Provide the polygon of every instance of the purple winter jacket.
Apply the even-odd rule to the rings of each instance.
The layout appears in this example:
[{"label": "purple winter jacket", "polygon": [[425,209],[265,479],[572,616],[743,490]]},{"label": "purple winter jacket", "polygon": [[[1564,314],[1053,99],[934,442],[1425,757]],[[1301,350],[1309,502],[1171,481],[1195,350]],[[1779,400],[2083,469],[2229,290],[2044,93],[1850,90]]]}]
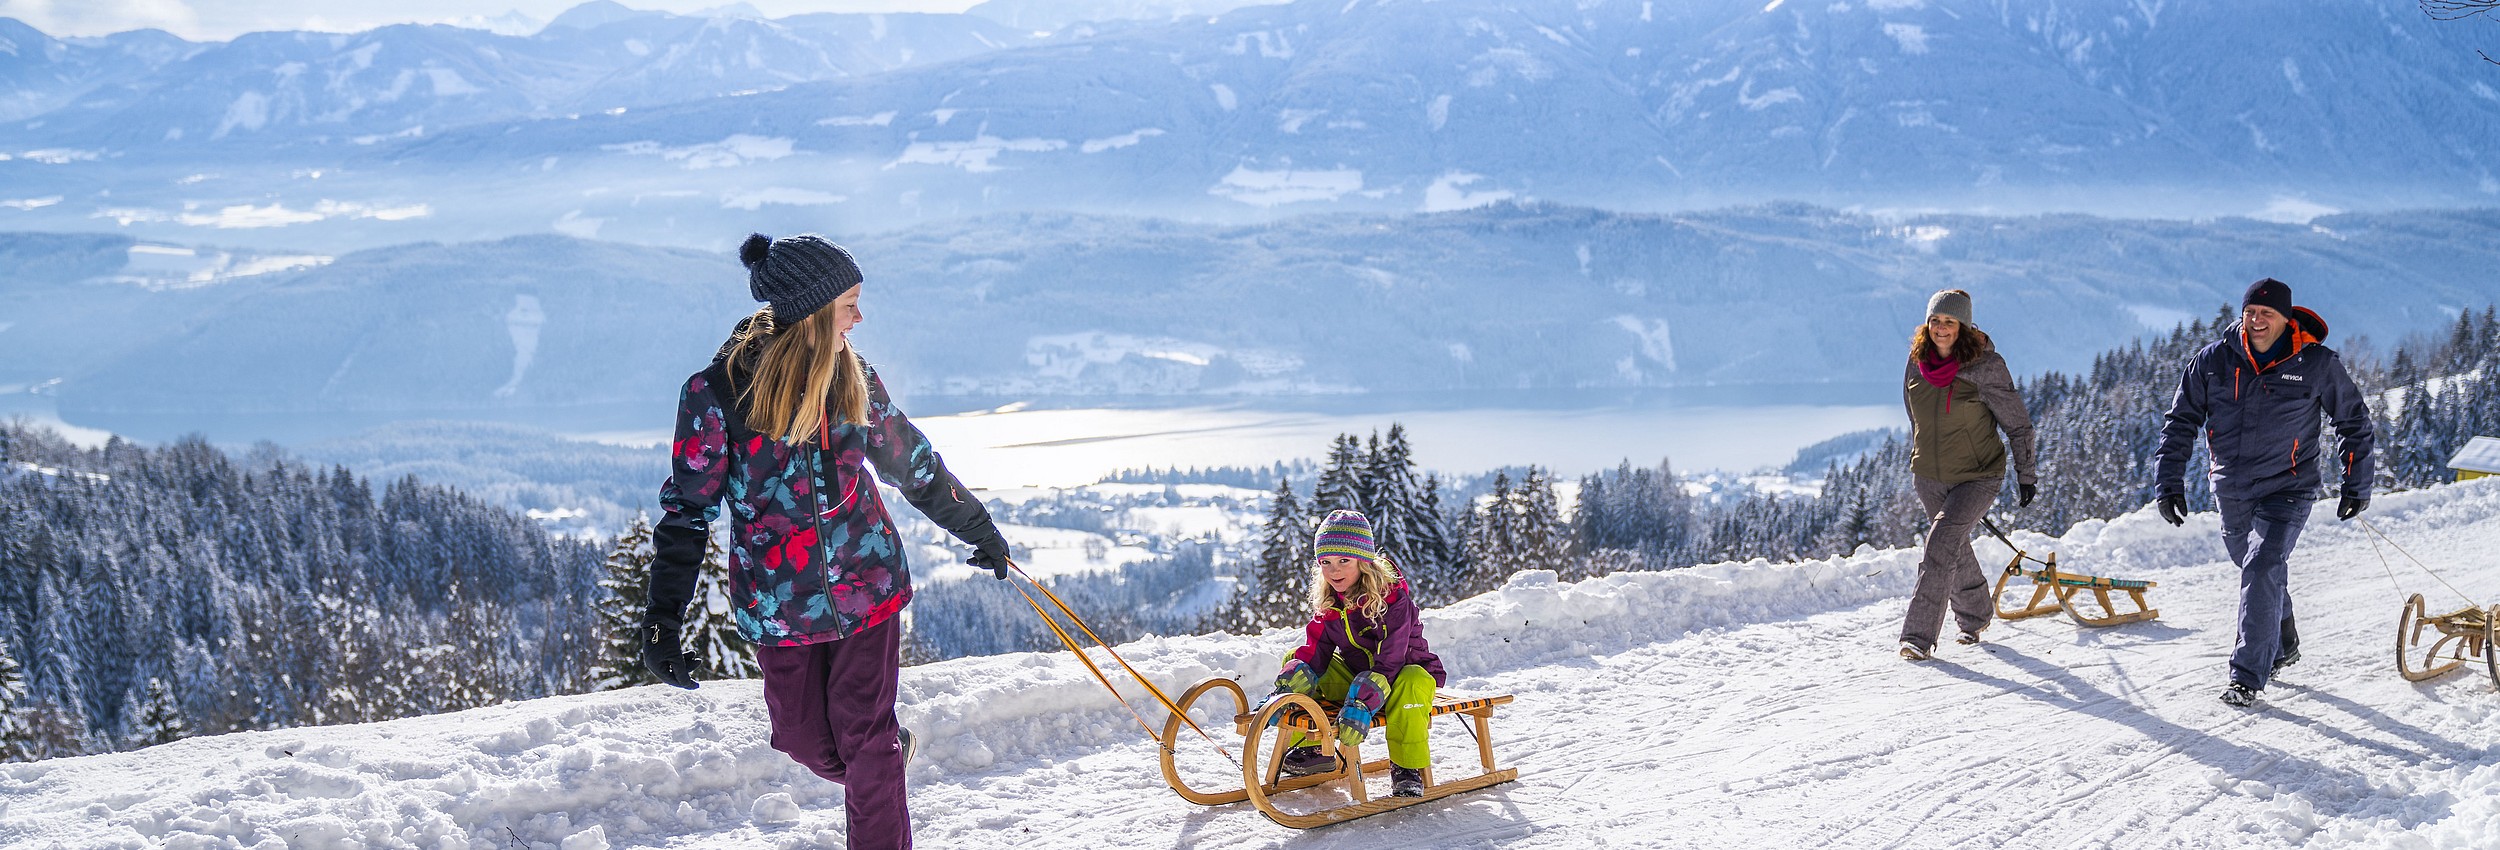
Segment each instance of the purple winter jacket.
[{"label": "purple winter jacket", "polygon": [[1431,652],[1422,632],[1419,615],[1406,582],[1401,579],[1387,590],[1384,614],[1376,621],[1341,597],[1335,597],[1335,605],[1320,612],[1306,626],[1306,644],[1294,652],[1294,657],[1309,664],[1315,672],[1324,674],[1332,658],[1342,652],[1349,672],[1377,672],[1393,683],[1402,667],[1413,664],[1426,669],[1437,685],[1446,683],[1446,674],[1438,657]]}]

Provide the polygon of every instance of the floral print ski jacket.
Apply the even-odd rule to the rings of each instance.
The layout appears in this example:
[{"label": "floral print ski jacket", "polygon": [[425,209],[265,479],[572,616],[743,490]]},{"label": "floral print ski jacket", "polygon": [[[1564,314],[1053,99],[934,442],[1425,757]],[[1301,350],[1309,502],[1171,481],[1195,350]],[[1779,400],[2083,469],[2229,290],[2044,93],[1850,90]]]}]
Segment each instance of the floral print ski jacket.
[{"label": "floral print ski jacket", "polygon": [[654,557],[647,615],[653,623],[680,623],[693,593],[711,527],[725,502],[732,515],[726,582],[741,637],[764,646],[798,646],[842,639],[884,622],[908,604],[913,591],[902,543],[870,472],[898,489],[911,504],[974,549],[1004,555],[1008,549],[982,503],[962,487],[921,432],[895,407],[874,368],[869,369],[868,425],[832,427],[825,445],[793,445],[746,427],[729,387],[726,358],[719,358],[684,384],[678,409],[671,475],[658,494],[665,515],[654,530]]}]

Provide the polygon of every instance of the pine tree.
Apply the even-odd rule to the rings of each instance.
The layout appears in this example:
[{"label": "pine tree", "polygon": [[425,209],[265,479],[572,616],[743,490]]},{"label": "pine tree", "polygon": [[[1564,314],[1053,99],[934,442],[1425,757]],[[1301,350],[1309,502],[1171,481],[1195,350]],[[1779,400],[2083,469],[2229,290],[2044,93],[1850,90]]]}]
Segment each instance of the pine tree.
[{"label": "pine tree", "polygon": [[1315,486],[1311,500],[1306,506],[1309,527],[1315,528],[1331,512],[1337,510],[1353,510],[1369,514],[1371,507],[1365,498],[1362,472],[1366,464],[1359,440],[1350,434],[1340,434],[1332,444],[1331,454]]},{"label": "pine tree", "polygon": [[132,728],[127,740],[128,748],[140,748],[172,742],[189,736],[190,731],[171,687],[162,678],[150,676],[143,690],[132,691],[132,708],[125,713]]},{"label": "pine tree", "polygon": [[1513,496],[1518,501],[1516,537],[1519,569],[1546,569],[1562,572],[1570,555],[1570,538],[1562,521],[1549,471],[1531,465]]},{"label": "pine tree", "polygon": [[640,633],[648,603],[647,586],[654,554],[651,529],[647,516],[638,514],[631,526],[618,537],[604,561],[599,585],[603,591],[598,606],[598,626],[602,637],[600,655],[593,669],[595,690],[608,690],[657,683],[640,659]]},{"label": "pine tree", "polygon": [[8,642],[5,628],[0,628],[0,762],[24,761],[33,758],[31,735],[25,716],[28,692],[22,669],[16,660]]},{"label": "pine tree", "polygon": [[1372,524],[1376,545],[1395,564],[1410,570],[1421,555],[1414,544],[1417,516],[1421,513],[1419,488],[1408,442],[1402,425],[1392,424],[1387,437],[1370,454],[1367,478],[1372,488],[1369,504],[1373,507],[1367,515]]},{"label": "pine tree", "polygon": [[1307,612],[1312,536],[1289,480],[1280,478],[1263,530],[1260,557],[1234,598],[1240,613],[1234,618],[1247,634],[1301,622]]},{"label": "pine tree", "polygon": [[1491,495],[1480,508],[1475,508],[1467,543],[1469,566],[1465,579],[1455,593],[1453,598],[1466,598],[1497,588],[1518,568],[1520,552],[1516,518],[1517,501],[1508,471],[1497,472]]},{"label": "pine tree", "polygon": [[755,659],[753,645],[739,636],[736,624],[736,609],[729,596],[726,559],[716,537],[707,543],[700,584],[687,620],[683,645],[697,656],[703,670],[716,679],[746,679],[760,677],[760,668]]}]

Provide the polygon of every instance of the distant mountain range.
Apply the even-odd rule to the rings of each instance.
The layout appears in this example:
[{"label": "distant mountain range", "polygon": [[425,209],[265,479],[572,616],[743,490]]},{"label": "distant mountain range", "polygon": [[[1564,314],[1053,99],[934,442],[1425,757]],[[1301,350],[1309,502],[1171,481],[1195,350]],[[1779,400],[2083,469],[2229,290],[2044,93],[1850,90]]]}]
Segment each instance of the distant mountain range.
[{"label": "distant mountain range", "polygon": [[2434,22],[2408,0],[2281,0],[2259,8],[2134,0],[1781,2],[1758,0],[1304,0],[1155,22],[1064,24],[1090,5],[994,3],[970,15],[685,16],[587,3],[526,38],[451,27],[394,26],[352,35],[269,33],[198,45],[153,32],[64,41],[10,25],[0,75],[0,228],[122,228],[143,237],[200,243],[207,231],[283,228],[281,242],[330,248],[546,232],[722,250],[747,230],[859,232],[996,212],[1055,211],[1247,222],[1305,213],[1443,211],[1514,199],[1652,212],[1793,199],[1842,208],[2188,216],[2256,213],[2293,221],[2329,211],[2491,204],[2500,198],[2500,77],[2475,51],[2500,38],[2478,21]]},{"label": "distant mountain range", "polygon": [[[2094,351],[2231,306],[2249,280],[2276,275],[2333,323],[2335,345],[2418,330],[2500,298],[2500,211],[2329,215],[2304,226],[2238,220],[2192,223],[2083,217],[1869,216],[1787,204],[1703,214],[1625,214],[1566,207],[1505,205],[1407,217],[1320,216],[1249,227],[1059,214],[990,216],[849,240],[869,276],[860,344],[918,409],[959,409],[1021,399],[1215,401],[1288,395],[1367,394],[1456,399],[1526,390],[1604,392],[1717,385],[1880,384],[1897,378],[1908,333],[1930,291],[1953,285],[1976,293],[1977,315],[2019,372],[2089,369]],[[0,236],[12,297],[0,301],[0,385],[43,388],[70,422],[136,430],[161,421],[183,429],[228,416],[356,424],[411,418],[504,419],[591,430],[645,426],[752,304],[730,255],[539,236],[363,251],[190,287],[148,289],[120,267],[142,245],[106,237]],[[280,261],[236,253],[228,265]]]}]

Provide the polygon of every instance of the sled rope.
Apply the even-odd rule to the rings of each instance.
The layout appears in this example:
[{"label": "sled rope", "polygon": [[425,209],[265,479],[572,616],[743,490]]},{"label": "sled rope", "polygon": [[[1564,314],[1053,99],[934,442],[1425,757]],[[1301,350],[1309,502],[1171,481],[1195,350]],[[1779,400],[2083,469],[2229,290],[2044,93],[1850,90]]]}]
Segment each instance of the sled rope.
[{"label": "sled rope", "polygon": [[1984,516],[1981,519],[1982,524],[1990,534],[2016,553],[2021,560],[2029,560],[2045,567],[2050,565],[2046,562],[2029,555],[2027,551],[2014,544],[2006,534],[1997,528],[1991,519]]},{"label": "sled rope", "polygon": [[2366,518],[2356,517],[2365,529],[2378,538],[2384,540],[2393,548],[2460,598],[2478,607],[2480,603],[2472,596],[2460,590],[2446,580],[2440,573],[2406,551],[2402,546],[2379,530]]},{"label": "sled rope", "polygon": [[[1114,658],[1116,662],[1171,712],[1212,745],[1228,760],[1238,765],[1240,761],[1204,730],[1146,677],[1137,671],[1095,633],[1061,598],[1023,571],[1020,566],[1010,562],[1010,568],[1029,585],[1040,592],[1081,631]],[[1076,655],[1092,675],[1128,710],[1159,748],[1169,750],[1135,707],[1130,705],[1078,642],[1057,622],[1021,584],[1016,588],[1064,645]]]}]

